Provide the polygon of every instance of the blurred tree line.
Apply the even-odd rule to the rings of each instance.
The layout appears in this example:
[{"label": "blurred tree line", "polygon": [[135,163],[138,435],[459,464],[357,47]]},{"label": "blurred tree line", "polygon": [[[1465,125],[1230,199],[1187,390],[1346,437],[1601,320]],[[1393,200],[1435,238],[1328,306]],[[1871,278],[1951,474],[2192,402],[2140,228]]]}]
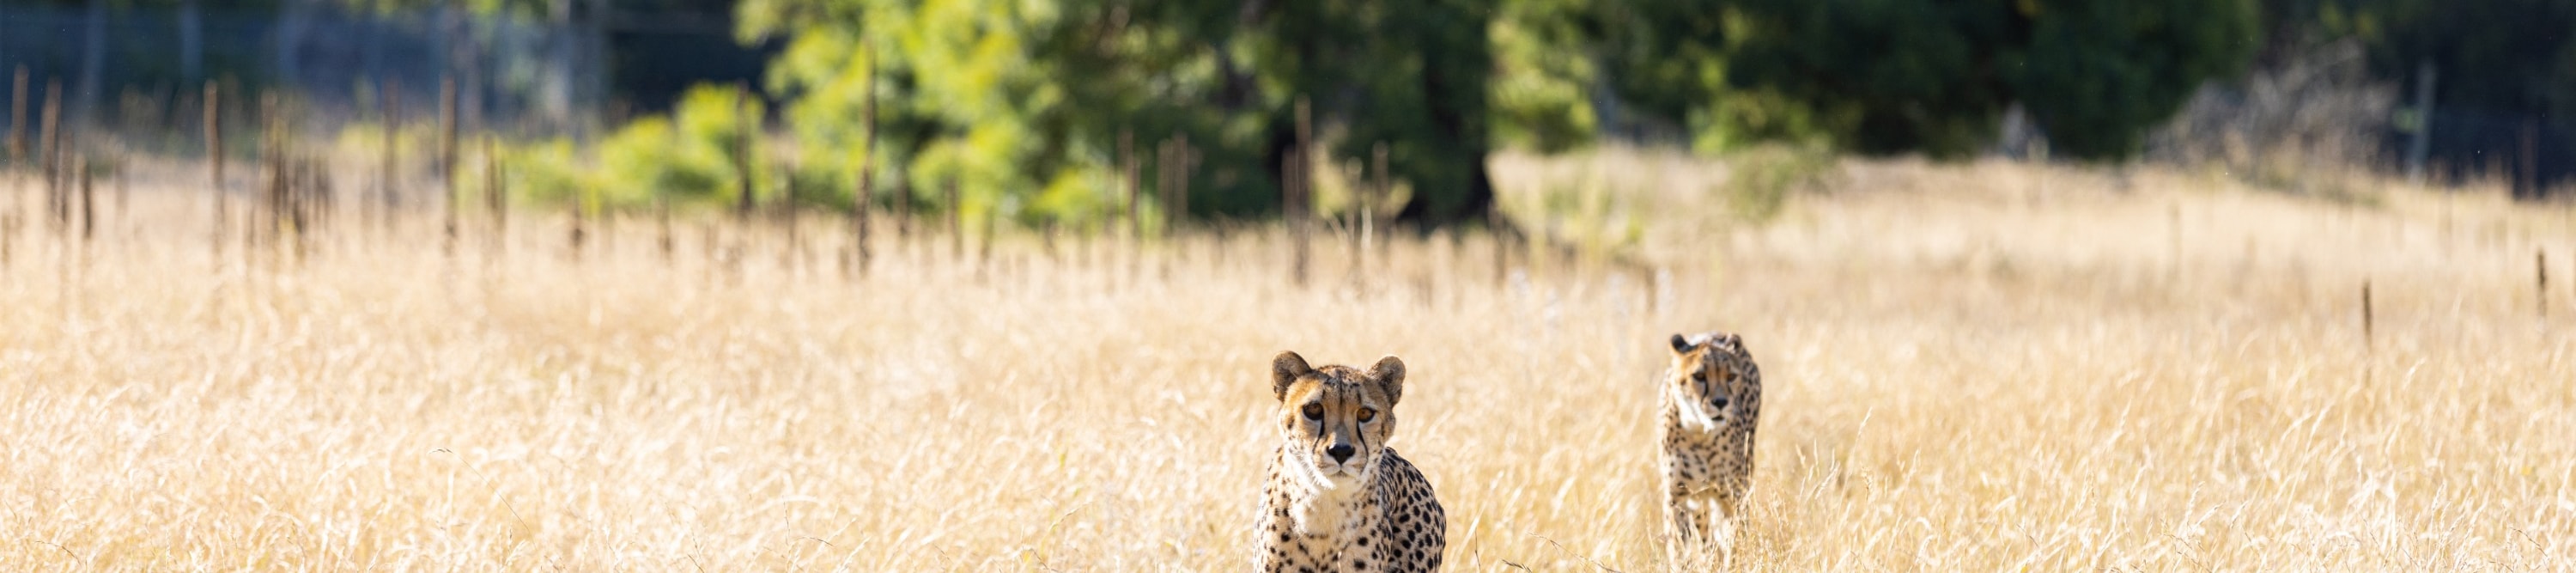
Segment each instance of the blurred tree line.
[{"label": "blurred tree line", "polygon": [[1083,221],[1109,207],[1130,159],[1146,164],[1173,157],[1158,150],[1187,141],[1191,216],[1258,216],[1279,209],[1283,166],[1297,144],[1297,102],[1309,103],[1317,174],[1353,174],[1383,144],[1393,178],[1412,191],[1399,216],[1437,224],[1481,217],[1492,199],[1482,160],[1493,147],[1488,89],[1493,76],[1492,3],[1478,0],[1295,2],[899,0],[746,1],[739,10],[743,39],[786,37],[787,45],[762,86],[781,101],[780,117],[791,127],[807,175],[827,189],[849,189],[868,151],[864,115],[871,95],[877,103],[875,179],[901,202],[937,197],[947,184],[959,186],[969,212],[993,216]]},{"label": "blurred tree line", "polygon": [[2274,47],[2264,54],[2265,59],[2283,56],[2297,45],[2349,39],[2364,44],[2373,75],[2411,87],[2426,66],[2437,71],[2434,100],[2443,104],[2503,112],[2543,115],[2573,127],[2576,121],[2576,75],[2576,0],[2481,0],[2473,3],[2438,0],[2264,0],[2263,9],[2275,27],[2268,32]]},{"label": "blurred tree line", "polygon": [[[1280,208],[1282,167],[1298,140],[1297,102],[1310,102],[1317,186],[1354,188],[1383,146],[1403,219],[1439,225],[1481,217],[1493,200],[1483,158],[1500,147],[1559,152],[1610,140],[1679,145],[1718,154],[1769,141],[1853,153],[1964,157],[1990,148],[2006,111],[2019,108],[2062,158],[2124,161],[2204,83],[2229,81],[2321,42],[2364,44],[2374,77],[2396,84],[2437,68],[2440,104],[2543,117],[2563,128],[2576,107],[2576,0],[2172,0],[2132,3],[2065,0],[1336,0],[1327,2],[1147,0],[466,0],[462,6],[483,17],[574,24],[667,11],[730,12],[735,41],[775,54],[744,92],[722,83],[698,85],[669,106],[597,137],[521,145],[532,193],[560,199],[582,194],[606,205],[642,205],[660,195],[721,201],[746,179],[762,194],[846,207],[864,165],[870,167],[881,200],[937,209],[952,184],[975,219],[1088,223],[1107,211],[1132,159],[1149,198],[1168,149],[1188,141],[1188,217],[1264,217]],[[232,9],[334,4],[343,9],[391,14],[459,5],[435,0],[251,0]],[[100,11],[174,6],[195,11],[197,0],[36,0],[25,4]],[[771,134],[746,158],[733,141],[755,122]],[[619,69],[668,63],[616,53]],[[873,150],[864,117],[876,100]]]},{"label": "blurred tree line", "polygon": [[902,201],[955,181],[984,210],[1088,213],[1116,182],[1124,152],[1184,137],[1204,154],[1190,186],[1192,215],[1252,216],[1278,208],[1281,161],[1296,145],[1296,101],[1311,101],[1325,177],[1358,173],[1381,143],[1408,198],[1402,218],[1437,224],[1478,217],[1493,201],[1482,159],[1498,145],[1555,151],[1587,146],[1603,136],[1681,140],[1698,149],[1720,152],[1757,141],[1790,140],[1861,153],[1960,157],[1984,148],[2006,107],[2020,103],[2064,154],[2087,160],[2119,160],[2137,152],[2147,131],[2175,111],[2200,83],[2240,71],[2257,46],[2260,6],[2251,0],[2175,0],[2145,4],[2028,0],[1354,0],[1334,2],[1111,0],[746,0],[739,9],[743,39],[786,38],[788,46],[764,82],[803,147],[842,155],[804,158],[817,181],[841,188],[856,176],[865,95],[880,99],[879,178],[912,190]]},{"label": "blurred tree line", "polygon": [[2396,135],[2411,137],[2428,128],[2427,159],[2447,180],[2502,173],[2516,199],[2539,198],[2553,186],[2576,177],[2576,0],[2482,0],[2468,3],[2437,0],[2265,0],[2265,11],[2278,26],[2271,34],[2275,45],[2261,57],[2271,60],[2292,52],[2298,44],[2347,41],[2363,45],[2370,76],[2396,86],[2403,104],[2393,125]]}]

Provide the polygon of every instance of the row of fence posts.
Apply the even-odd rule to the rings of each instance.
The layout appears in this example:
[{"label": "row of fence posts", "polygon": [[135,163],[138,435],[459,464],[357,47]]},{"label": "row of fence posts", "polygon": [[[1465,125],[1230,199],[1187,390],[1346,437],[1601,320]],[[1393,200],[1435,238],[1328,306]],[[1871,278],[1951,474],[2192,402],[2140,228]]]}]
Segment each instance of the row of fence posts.
[{"label": "row of fence posts", "polygon": [[[2548,300],[2550,296],[2548,261],[2545,249],[2536,249],[2534,255],[2533,311],[2535,319],[2544,326],[2548,324],[2549,314]],[[2366,279],[2361,283],[2359,304],[2361,329],[2365,353],[2375,354],[2377,346],[2375,330],[2376,318],[2374,308],[2371,282]],[[2576,294],[2576,289],[2571,289],[2571,294]]]},{"label": "row of fence posts", "polygon": [[[237,238],[231,184],[225,172],[229,163],[223,105],[227,96],[217,82],[204,85],[202,118],[213,214],[209,244],[218,268],[225,264],[228,243],[240,242],[247,257],[255,246],[304,258],[338,196],[320,156],[297,153],[286,121],[290,111],[273,95],[262,95],[259,107],[261,184]],[[1313,174],[1325,161],[1315,144],[1312,107],[1302,96],[1295,102],[1295,145],[1282,156],[1280,201],[1289,243],[1288,282],[1309,284],[1315,227]],[[440,81],[432,170],[444,192],[438,202],[440,251],[453,258],[463,237],[464,181],[457,87],[451,78]],[[376,104],[382,146],[372,201],[360,201],[362,219],[389,230],[394,225],[402,176],[399,135],[404,117],[398,84],[389,79],[379,85]],[[89,174],[81,165],[64,168],[59,85],[49,82],[44,108],[42,161],[56,227],[67,227],[77,211],[85,236],[94,232],[93,202],[71,191],[88,187],[69,184],[65,173]],[[875,166],[878,119],[875,89],[868,89],[863,112],[864,148],[850,218],[853,241],[841,264],[850,276],[865,275],[875,258],[872,222],[879,192]],[[1392,188],[1389,149],[1382,143],[1373,147],[1346,231],[1354,281],[1362,281],[1383,220],[1379,207]],[[1146,240],[1142,163],[1131,133],[1119,135],[1116,194],[1102,223],[1084,234],[1121,238],[1140,249]],[[1160,234],[1168,242],[1189,211],[1190,181],[1202,157],[1184,134],[1154,145],[1155,183],[1165,215]],[[483,146],[485,201],[494,252],[502,250],[509,223],[505,168],[496,143],[487,137]],[[756,129],[739,129],[732,154],[736,162],[737,219],[747,224],[758,206],[752,175]],[[1493,279],[1504,282],[1515,250],[1526,249],[1525,239],[1496,211],[1485,220],[1493,238]],[[958,181],[951,177],[940,185],[951,259],[965,259],[964,212]],[[898,186],[891,202],[897,244],[914,244],[916,199]],[[587,196],[575,200],[566,240],[578,261],[590,240]],[[667,262],[676,249],[668,197],[655,196],[656,247]],[[790,249],[802,249],[793,177],[781,177],[788,190],[783,209]],[[1050,220],[1040,223],[1040,239],[1050,258],[1056,254],[1060,223]],[[24,117],[28,82],[23,67],[17,75],[13,108]],[[710,254],[721,260],[739,261],[739,247],[716,247],[711,237]],[[986,220],[981,254],[990,259],[996,221]],[[745,127],[760,123],[749,115],[749,97],[737,97]],[[22,138],[14,133],[25,121],[13,119],[12,153],[19,156]],[[0,227],[20,225],[12,212]],[[1113,226],[1123,217],[1124,234]]]},{"label": "row of fence posts", "polygon": [[[303,259],[335,210],[338,194],[322,157],[295,150],[288,110],[274,95],[262,95],[258,107],[264,130],[260,142],[260,183],[242,232],[235,237],[221,107],[226,96],[216,82],[206,83],[202,100],[208,175],[213,191],[212,250],[220,266],[228,243],[242,242],[244,253],[267,252]],[[90,156],[73,152],[78,142],[60,116],[63,100],[58,79],[46,82],[33,141],[27,137],[31,79],[23,65],[14,72],[6,149],[12,165],[24,167],[32,150],[45,193],[43,219],[56,236],[94,241],[99,223],[99,207]],[[1309,283],[1314,216],[1312,174],[1321,152],[1313,146],[1312,111],[1305,98],[1295,103],[1295,143],[1281,158],[1281,201],[1289,244],[1288,281],[1301,285]],[[441,81],[434,167],[444,188],[440,229],[442,254],[455,256],[461,236],[460,129],[454,81]],[[852,243],[841,259],[845,273],[864,276],[875,258],[872,222],[877,195],[876,161],[877,103],[872,88],[864,104],[862,165],[848,217]],[[1354,281],[1363,276],[1380,227],[1379,204],[1392,188],[1388,149],[1382,142],[1373,148],[1346,233]],[[1200,158],[1184,134],[1154,145],[1155,186],[1166,214],[1159,235],[1168,242],[1188,209],[1189,182]],[[379,91],[378,112],[384,133],[374,200],[360,204],[377,211],[369,220],[389,229],[395,216],[401,161],[397,139],[402,116],[397,85],[389,79]],[[1124,219],[1126,229],[1104,226],[1096,229],[1140,249],[1146,240],[1140,163],[1130,133],[1119,135],[1117,197],[1106,220]],[[504,163],[494,139],[483,141],[483,188],[494,253],[504,250],[510,214]],[[737,219],[747,225],[758,207],[752,175],[754,129],[744,128],[735,143]],[[950,259],[965,260],[964,215],[958,182],[950,177],[942,186]],[[1496,212],[1488,222],[1493,235],[1495,281],[1502,282],[1520,237]],[[783,214],[790,261],[801,260],[798,200],[791,176],[781,175]],[[566,240],[577,261],[590,241],[587,195],[575,199]],[[914,200],[899,189],[891,203],[897,243],[913,243]],[[0,215],[0,266],[13,256],[17,231],[27,225],[20,208]],[[657,249],[667,261],[675,251],[669,200],[656,197]],[[2535,315],[2547,320],[2548,262],[2545,250],[2534,253]],[[2361,306],[2364,348],[2376,348],[2370,284],[2363,282]],[[1039,236],[1049,257],[1056,253],[1057,222],[1044,222]],[[986,220],[980,256],[991,259],[996,221]],[[2179,206],[2170,215],[2179,242]],[[744,103],[745,126],[758,125]],[[1648,273],[1650,285],[1661,275]]]},{"label": "row of fence posts", "polygon": [[[63,99],[59,80],[47,82],[38,118],[39,128],[31,143],[25,129],[28,123],[31,79],[24,65],[17,67],[11,79],[10,127],[5,145],[5,154],[13,170],[22,170],[32,155],[44,195],[41,216],[48,229],[59,237],[77,236],[84,248],[97,238],[100,208],[95,181],[94,156],[74,151],[80,143],[61,118]],[[27,224],[23,211],[25,206],[21,191],[12,194],[8,211],[0,216],[0,265],[5,265],[15,256],[17,231]],[[121,207],[126,203],[121,194],[116,203]]]},{"label": "row of fence posts", "polygon": [[[213,260],[222,265],[230,243],[240,242],[245,256],[266,251],[299,260],[310,253],[313,239],[328,225],[339,195],[323,155],[298,151],[288,121],[292,115],[276,96],[264,94],[259,100],[257,117],[265,123],[258,142],[258,177],[247,214],[237,214],[226,170],[228,153],[222,109],[227,96],[218,83],[208,81],[202,91],[202,124],[212,205],[210,245]],[[33,164],[44,193],[43,215],[55,232],[67,236],[76,235],[84,245],[96,240],[101,223],[96,174],[100,167],[91,153],[82,152],[78,134],[60,114],[65,102],[59,80],[47,80],[41,100],[30,97],[31,78],[23,65],[11,75],[11,127],[6,139],[6,154],[15,171]],[[22,223],[23,199],[0,217],[0,264],[15,254],[13,242]],[[381,181],[383,222],[392,217],[395,150],[388,144]],[[122,156],[115,158],[119,175],[116,202],[121,214],[126,206],[133,166]],[[25,129],[30,101],[41,101],[36,133],[31,145]],[[390,114],[394,102],[388,94],[384,109]]]},{"label": "row of fence posts", "polygon": [[[337,211],[340,196],[323,153],[297,150],[292,106],[274,94],[260,93],[251,123],[257,125],[255,175],[246,212],[235,206],[225,104],[236,97],[212,80],[203,85],[199,103],[211,213],[208,257],[220,272],[236,253],[246,261],[303,262]],[[72,131],[60,118],[64,102],[59,81],[47,81],[35,149],[46,191],[46,218],[58,232],[76,230],[85,241],[95,238],[99,221],[89,156],[73,153]],[[1315,145],[1311,105],[1302,96],[1295,104],[1295,146],[1283,155],[1280,196],[1291,257],[1287,273],[1292,284],[1309,284],[1315,218],[1312,174],[1325,162]],[[441,189],[436,226],[441,255],[455,258],[465,237],[464,140],[456,81],[440,80],[430,169]],[[375,89],[380,151],[372,189],[355,202],[360,222],[389,240],[401,211],[403,109],[399,82],[386,78]],[[1121,132],[1115,161],[1118,182],[1101,223],[1084,232],[1086,245],[1096,236],[1142,249],[1147,241],[1143,166],[1132,133]],[[877,104],[874,88],[864,102],[862,163],[849,216],[853,241],[841,260],[846,275],[863,276],[876,258],[873,223],[879,196],[876,164]],[[1164,214],[1158,235],[1166,242],[1184,229],[1193,174],[1203,158],[1185,133],[1154,144],[1154,182]],[[1383,219],[1378,208],[1392,188],[1389,151],[1382,142],[1374,147],[1346,230],[1354,281],[1362,280]],[[492,253],[505,251],[510,219],[505,163],[496,140],[486,137],[482,147],[484,200]],[[737,97],[744,122],[732,149],[736,165],[737,220],[746,225],[759,206],[752,174],[758,118],[749,117],[749,97]],[[8,151],[13,165],[26,165],[30,76],[22,65],[14,75]],[[951,259],[965,259],[965,223],[960,184],[953,176],[940,184]],[[566,238],[573,260],[580,261],[592,241],[588,191],[574,202]],[[915,245],[916,200],[898,184],[891,203],[897,244]],[[804,248],[793,176],[782,176],[784,226],[790,250]],[[1494,279],[1500,284],[1509,265],[1515,236],[1496,212],[1487,221],[1495,236]],[[670,201],[655,195],[656,248],[667,262],[675,253]],[[0,264],[6,264],[24,218],[17,208],[0,216]],[[1040,224],[1040,239],[1049,257],[1056,257],[1060,223],[1049,219]],[[727,262],[740,260],[740,246],[715,247],[710,226],[710,255]],[[984,220],[981,257],[991,259],[997,220]]]}]

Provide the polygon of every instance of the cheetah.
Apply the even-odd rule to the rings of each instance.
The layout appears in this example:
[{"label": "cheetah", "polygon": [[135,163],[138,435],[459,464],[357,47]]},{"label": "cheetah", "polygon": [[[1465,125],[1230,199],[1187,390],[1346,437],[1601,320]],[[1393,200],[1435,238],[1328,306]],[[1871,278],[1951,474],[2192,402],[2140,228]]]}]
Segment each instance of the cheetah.
[{"label": "cheetah", "polygon": [[[1687,336],[1675,333],[1670,340],[1674,356],[1662,382],[1660,405],[1661,449],[1658,456],[1663,476],[1667,525],[1667,556],[1677,568],[1704,568],[1713,560],[1731,557],[1735,535],[1754,466],[1754,440],[1761,402],[1761,372],[1738,334],[1710,332]],[[1718,552],[1714,558],[1707,551],[1712,548]]]},{"label": "cheetah", "polygon": [[1338,364],[1314,368],[1295,352],[1282,352],[1272,362],[1273,391],[1280,404],[1275,422],[1283,442],[1270,458],[1257,526],[1265,549],[1257,559],[1258,572],[1437,572],[1443,560],[1445,515],[1430,483],[1417,469],[1385,444],[1398,421],[1392,410],[1402,396],[1406,367],[1398,357],[1386,356],[1365,372]]}]

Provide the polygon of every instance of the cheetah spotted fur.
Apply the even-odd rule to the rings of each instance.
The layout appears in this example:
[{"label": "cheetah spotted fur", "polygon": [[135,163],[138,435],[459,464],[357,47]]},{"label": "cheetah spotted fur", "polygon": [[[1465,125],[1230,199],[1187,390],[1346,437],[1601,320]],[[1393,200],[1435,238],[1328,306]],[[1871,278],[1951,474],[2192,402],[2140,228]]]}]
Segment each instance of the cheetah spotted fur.
[{"label": "cheetah spotted fur", "polygon": [[1661,382],[1660,417],[1661,448],[1658,456],[1663,478],[1667,524],[1667,557],[1679,568],[1697,570],[1731,557],[1735,535],[1754,467],[1754,441],[1761,401],[1761,372],[1738,334],[1710,332],[1687,336],[1678,334],[1671,336],[1672,361]]},{"label": "cheetah spotted fur", "polygon": [[1397,357],[1386,356],[1365,372],[1337,364],[1314,368],[1295,352],[1284,352],[1273,360],[1273,391],[1280,404],[1275,422],[1283,441],[1270,459],[1258,522],[1263,547],[1256,570],[1266,572],[1426,572],[1438,570],[1443,559],[1445,514],[1424,474],[1385,445],[1398,421],[1392,410],[1402,395],[1405,367]]}]

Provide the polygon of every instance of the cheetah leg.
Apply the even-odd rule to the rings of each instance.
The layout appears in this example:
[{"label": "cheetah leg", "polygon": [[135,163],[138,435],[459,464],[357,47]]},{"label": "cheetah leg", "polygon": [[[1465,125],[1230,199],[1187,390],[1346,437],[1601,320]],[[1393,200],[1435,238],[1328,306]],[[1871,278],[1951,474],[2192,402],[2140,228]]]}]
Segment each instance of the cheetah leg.
[{"label": "cheetah leg", "polygon": [[1710,565],[1705,544],[1709,538],[1707,510],[1689,502],[1676,499],[1667,508],[1669,530],[1666,546],[1667,561],[1673,571],[1703,571]]},{"label": "cheetah leg", "polygon": [[1710,535],[1717,554],[1712,559],[1722,566],[1721,570],[1732,570],[1732,562],[1742,522],[1741,499],[1731,495],[1719,498],[1715,504],[1721,513],[1715,521],[1709,524]]}]

